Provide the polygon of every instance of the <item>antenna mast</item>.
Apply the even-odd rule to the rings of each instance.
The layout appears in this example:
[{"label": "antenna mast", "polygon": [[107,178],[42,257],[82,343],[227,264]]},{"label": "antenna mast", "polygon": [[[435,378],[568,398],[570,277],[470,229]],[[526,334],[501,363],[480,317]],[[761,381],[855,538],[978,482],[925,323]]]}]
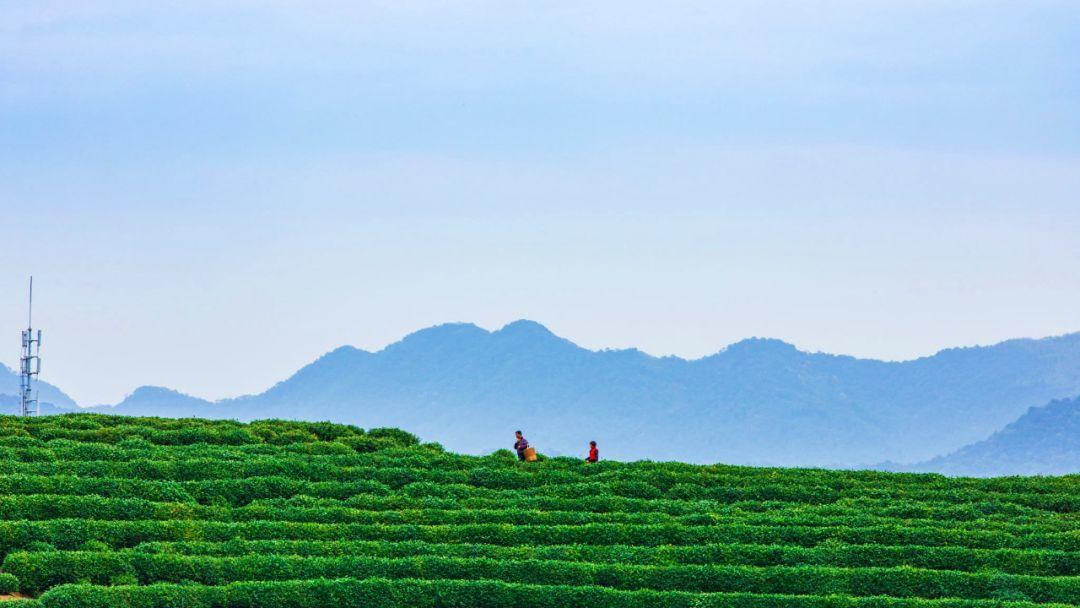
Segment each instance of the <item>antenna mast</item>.
[{"label": "antenna mast", "polygon": [[39,408],[37,395],[33,388],[34,378],[40,374],[41,360],[39,355],[42,335],[41,330],[37,330],[36,337],[32,328],[32,301],[33,279],[31,275],[30,282],[28,317],[28,328],[22,332],[22,353],[20,361],[20,387],[21,405],[20,414],[24,416],[39,415]]}]

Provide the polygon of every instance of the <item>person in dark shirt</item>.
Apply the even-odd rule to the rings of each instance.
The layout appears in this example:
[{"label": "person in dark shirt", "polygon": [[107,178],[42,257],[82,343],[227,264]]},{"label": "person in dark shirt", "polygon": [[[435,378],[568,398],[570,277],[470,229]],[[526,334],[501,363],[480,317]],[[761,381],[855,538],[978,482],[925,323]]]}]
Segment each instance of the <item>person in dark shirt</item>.
[{"label": "person in dark shirt", "polygon": [[596,441],[590,441],[589,443],[590,447],[586,461],[590,463],[594,463],[598,462],[599,458],[599,454],[597,446]]},{"label": "person in dark shirt", "polygon": [[528,441],[523,437],[522,432],[519,430],[515,432],[516,440],[514,444],[514,448],[516,451],[520,461],[526,461],[525,451],[529,446]]}]

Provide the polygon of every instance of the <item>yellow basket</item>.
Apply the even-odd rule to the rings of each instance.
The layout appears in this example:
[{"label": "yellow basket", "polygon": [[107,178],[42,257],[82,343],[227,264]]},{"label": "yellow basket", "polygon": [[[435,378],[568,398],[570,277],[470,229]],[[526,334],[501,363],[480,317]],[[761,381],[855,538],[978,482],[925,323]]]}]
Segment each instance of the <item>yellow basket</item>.
[{"label": "yellow basket", "polygon": [[527,447],[524,451],[525,461],[532,462],[537,460],[536,450],[532,447]]}]

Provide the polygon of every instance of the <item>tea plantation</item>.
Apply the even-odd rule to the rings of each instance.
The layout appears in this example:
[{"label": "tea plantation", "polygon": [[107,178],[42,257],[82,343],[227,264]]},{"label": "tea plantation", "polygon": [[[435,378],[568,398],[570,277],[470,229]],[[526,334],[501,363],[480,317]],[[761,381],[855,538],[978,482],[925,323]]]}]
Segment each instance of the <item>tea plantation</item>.
[{"label": "tea plantation", "polygon": [[455,455],[394,429],[362,429],[329,423],[172,420],[79,414],[36,418],[0,417],[0,606],[76,607],[304,607],[681,608],[972,608],[1080,605],[1080,477],[957,479],[928,475],[691,465],[653,462],[589,464],[565,457],[520,464],[509,451],[482,457]]}]

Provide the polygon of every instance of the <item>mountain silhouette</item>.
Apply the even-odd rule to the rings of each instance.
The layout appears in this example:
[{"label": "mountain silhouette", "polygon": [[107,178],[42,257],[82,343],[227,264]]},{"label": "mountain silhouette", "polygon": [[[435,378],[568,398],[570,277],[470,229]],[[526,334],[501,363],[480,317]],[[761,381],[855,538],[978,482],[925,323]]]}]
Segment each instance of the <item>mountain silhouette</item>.
[{"label": "mountain silhouette", "polygon": [[152,416],[173,417],[177,416],[177,412],[184,412],[184,416],[205,417],[213,413],[213,403],[180,392],[162,387],[152,386],[142,386],[126,397],[122,402],[110,407],[118,413],[129,413],[128,410],[137,410],[140,416]]},{"label": "mountain silhouette", "polygon": [[987,439],[964,447],[950,454],[908,467],[893,467],[899,470],[937,472],[949,475],[980,476],[1048,474],[1054,475],[1080,472],[1080,397],[1069,400],[1058,400],[1044,406],[1029,409],[1024,415]]},{"label": "mountain silhouette", "polygon": [[801,351],[779,339],[746,339],[705,358],[654,357],[634,349],[592,351],[580,347],[532,321],[518,321],[492,332],[468,323],[445,324],[418,331],[375,353],[346,346],[333,350],[261,394],[212,403],[163,389],[140,389],[110,410],[116,413],[237,418],[243,420],[273,417],[339,421],[368,426],[399,426],[458,451],[480,453],[510,446],[514,429],[521,428],[542,453],[582,455],[589,440],[597,440],[605,457],[785,465],[848,466],[881,461],[921,462],[986,438],[1037,405],[1080,394],[1080,333],[1045,339],[1015,339],[992,346],[950,349],[925,358],[897,363]]},{"label": "mountain silhouette", "polygon": [[[42,413],[52,413],[78,407],[70,397],[57,387],[47,382],[35,380],[33,385],[39,400]],[[19,374],[0,363],[0,413],[6,413],[13,414],[18,412],[19,408],[20,379]]]}]

